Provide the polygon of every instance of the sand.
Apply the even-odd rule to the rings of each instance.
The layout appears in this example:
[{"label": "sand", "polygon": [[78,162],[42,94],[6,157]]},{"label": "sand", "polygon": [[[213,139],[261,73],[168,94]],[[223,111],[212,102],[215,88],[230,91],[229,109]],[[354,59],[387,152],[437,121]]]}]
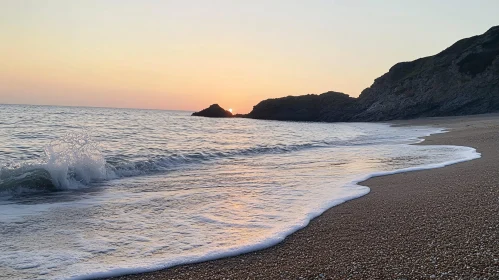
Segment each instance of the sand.
[{"label": "sand", "polygon": [[360,184],[371,187],[371,193],[328,210],[322,215],[313,220],[307,227],[293,234],[276,246],[263,250],[238,256],[196,264],[179,266],[155,272],[123,276],[117,279],[499,279],[499,114],[464,117],[438,118],[393,122],[397,125],[430,125],[449,128],[449,133],[430,136],[421,144],[426,145],[440,144],[468,146],[476,148],[482,154],[482,158],[437,169],[404,173],[374,178]]}]

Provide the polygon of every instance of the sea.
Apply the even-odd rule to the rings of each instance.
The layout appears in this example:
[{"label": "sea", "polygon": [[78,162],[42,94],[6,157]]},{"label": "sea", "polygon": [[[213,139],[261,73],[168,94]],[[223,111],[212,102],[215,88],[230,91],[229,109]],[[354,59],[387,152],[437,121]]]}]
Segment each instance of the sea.
[{"label": "sea", "polygon": [[231,119],[216,119],[189,116],[192,112],[127,109],[13,105],[0,105],[0,279],[85,279],[151,271],[178,265],[237,255],[275,245],[329,208],[367,194],[371,190],[360,182],[371,177],[440,167],[481,157],[472,147],[413,145],[423,141],[422,137],[445,132],[445,128],[418,126],[395,126],[385,123],[317,123],[270,121],[239,118]]}]

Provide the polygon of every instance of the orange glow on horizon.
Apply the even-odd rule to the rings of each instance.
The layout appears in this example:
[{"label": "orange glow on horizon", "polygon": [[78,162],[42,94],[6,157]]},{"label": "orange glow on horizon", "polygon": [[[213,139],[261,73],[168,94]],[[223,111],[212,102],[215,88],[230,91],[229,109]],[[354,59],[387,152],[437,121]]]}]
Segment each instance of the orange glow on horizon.
[{"label": "orange glow on horizon", "polygon": [[[15,103],[76,106],[123,107],[199,111],[216,102],[222,106],[229,104],[240,113],[249,113],[253,106],[264,99],[314,93],[318,94],[332,90],[356,96],[397,62],[410,60],[437,53],[459,39],[484,32],[494,24],[497,3],[486,9],[479,5],[462,3],[459,7],[468,19],[473,9],[478,9],[479,14],[474,21],[452,21],[443,17],[450,8],[457,9],[454,4],[442,4],[440,14],[431,20],[419,21],[420,15],[393,17],[419,11],[419,2],[392,5],[367,2],[357,6],[347,1],[316,1],[312,3],[292,0],[265,1],[265,9],[256,1],[120,1],[119,5],[114,1],[32,1],[4,0],[0,10],[0,33],[3,42],[0,46],[0,103]],[[418,28],[414,28],[413,18],[417,18]],[[434,14],[422,13],[429,17]]]}]

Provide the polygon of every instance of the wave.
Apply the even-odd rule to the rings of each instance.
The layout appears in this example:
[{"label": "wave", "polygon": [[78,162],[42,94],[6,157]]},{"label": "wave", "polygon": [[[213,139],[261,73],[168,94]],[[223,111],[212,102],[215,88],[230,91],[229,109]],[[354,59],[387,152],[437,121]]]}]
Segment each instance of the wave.
[{"label": "wave", "polygon": [[187,154],[174,154],[162,156],[152,156],[146,160],[130,161],[124,158],[114,157],[106,159],[99,149],[97,144],[86,134],[69,134],[53,142],[44,149],[45,157],[43,161],[8,165],[0,169],[0,194],[16,194],[37,191],[51,191],[76,189],[89,186],[93,183],[128,177],[146,175],[173,170],[181,165],[197,163],[238,156],[247,156],[265,154],[280,154],[313,148],[326,147],[335,144],[331,142],[306,143],[291,145],[261,146],[223,151],[195,152]]},{"label": "wave", "polygon": [[46,159],[40,162],[29,162],[13,165],[3,167],[0,171],[0,194],[33,191],[72,189],[87,185],[93,182],[108,179],[114,177],[111,171],[107,168],[105,159],[97,147],[91,140],[89,136],[84,134],[69,134],[54,142],[44,148]]},{"label": "wave", "polygon": [[[307,149],[344,146],[375,145],[379,144],[400,143],[400,139],[378,135],[374,137],[361,136],[348,142],[335,140],[329,141],[319,141],[288,145],[278,143],[270,146],[258,146],[241,149],[200,151],[189,153],[174,153],[167,155],[148,155],[145,160],[130,160],[124,156],[116,156],[105,158],[100,151],[98,143],[94,142],[88,135],[81,133],[68,134],[52,142],[44,148],[45,158],[37,162],[27,162],[8,165],[0,169],[0,195],[7,194],[16,194],[37,191],[53,191],[83,188],[99,182],[128,177],[147,175],[174,170],[183,165],[241,156],[247,156],[267,154],[279,154],[293,152]],[[419,142],[415,139],[405,140],[409,142]]]},{"label": "wave", "polygon": [[201,163],[207,161],[233,157],[238,156],[247,156],[263,154],[275,154],[286,153],[311,148],[323,147],[326,145],[310,144],[288,145],[278,145],[270,147],[254,147],[245,149],[237,150],[202,152],[196,152],[188,154],[174,154],[166,156],[155,156],[150,159],[145,161],[129,162],[120,161],[119,159],[113,163],[108,162],[108,169],[114,176],[121,177],[128,177],[132,176],[145,175],[156,172],[163,171],[167,171],[184,164]]}]

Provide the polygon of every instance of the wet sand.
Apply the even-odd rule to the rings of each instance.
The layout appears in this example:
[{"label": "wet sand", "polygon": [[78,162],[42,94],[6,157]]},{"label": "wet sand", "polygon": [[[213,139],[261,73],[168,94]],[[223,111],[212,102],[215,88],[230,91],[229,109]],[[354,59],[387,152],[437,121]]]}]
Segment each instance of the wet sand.
[{"label": "wet sand", "polygon": [[499,114],[474,116],[421,119],[417,120],[392,122],[396,125],[430,125],[449,128],[449,133],[433,135],[427,138],[422,145],[456,145],[474,147],[482,154],[482,158],[437,169],[404,173],[374,178],[361,183],[370,187],[372,191],[367,195],[332,208],[310,222],[307,227],[293,234],[277,245],[267,249],[234,257],[171,268],[154,272],[123,276],[116,279],[499,279]]}]

